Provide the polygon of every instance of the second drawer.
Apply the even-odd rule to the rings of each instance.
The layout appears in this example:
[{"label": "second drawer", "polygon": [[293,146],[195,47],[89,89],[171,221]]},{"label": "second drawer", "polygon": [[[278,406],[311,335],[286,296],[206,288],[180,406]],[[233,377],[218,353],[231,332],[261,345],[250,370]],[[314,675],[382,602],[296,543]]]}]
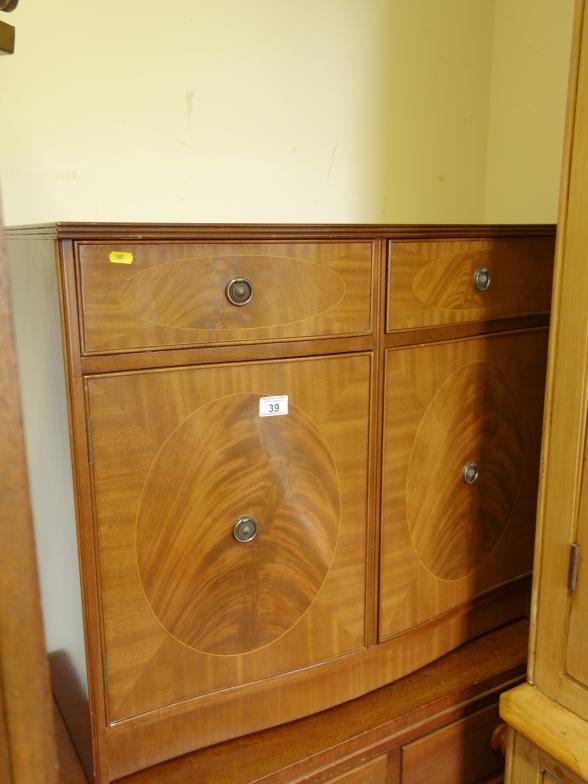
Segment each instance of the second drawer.
[{"label": "second drawer", "polygon": [[388,255],[387,332],[526,315],[549,312],[554,241],[552,236],[545,237],[402,241],[390,241]]}]

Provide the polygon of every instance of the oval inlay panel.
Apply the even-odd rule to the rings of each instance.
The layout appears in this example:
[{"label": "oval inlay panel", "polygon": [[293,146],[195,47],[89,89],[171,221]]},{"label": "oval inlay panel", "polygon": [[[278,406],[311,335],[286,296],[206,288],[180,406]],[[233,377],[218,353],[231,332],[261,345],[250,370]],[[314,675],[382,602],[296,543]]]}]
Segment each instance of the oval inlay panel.
[{"label": "oval inlay panel", "polygon": [[[520,486],[524,456],[524,443],[518,402],[501,370],[481,361],[460,368],[441,386],[428,406],[419,425],[408,468],[406,512],[412,542],[419,559],[430,572],[443,579],[456,580],[472,572],[492,552],[509,520]],[[473,460],[479,468],[479,477],[471,486],[463,482],[462,473],[464,466]]]},{"label": "oval inlay panel", "polygon": [[[165,629],[185,645],[212,654],[241,654],[271,643],[291,628],[309,608],[324,581],[334,555],[339,528],[340,498],[336,468],[329,449],[314,423],[292,403],[287,416],[259,417],[259,395],[237,394],[214,401],[197,410],[172,433],[159,452],[148,474],[137,517],[137,553],[140,576],[151,607]],[[233,524],[245,515],[258,521],[254,540],[240,544],[233,536]]]},{"label": "oval inlay panel", "polygon": [[[537,268],[533,258],[529,255],[520,255],[509,264],[507,276],[507,285],[497,284],[497,276],[492,273],[499,267],[486,250],[478,251],[460,252],[434,259],[418,271],[413,280],[413,292],[416,298],[425,305],[440,310],[475,310],[498,307],[514,299],[522,297],[539,283],[541,279],[537,272]],[[477,268],[489,267],[491,275],[491,283],[487,291],[481,293],[473,286],[473,274]]]},{"label": "oval inlay panel", "polygon": [[[120,303],[132,315],[158,325],[175,328],[212,330],[275,327],[317,316],[335,306],[344,297],[345,285],[343,278],[331,269],[306,260],[283,257],[241,256],[230,256],[200,259],[188,259],[160,264],[135,274],[120,292]],[[253,285],[254,293],[252,301],[242,307],[236,307],[228,301],[225,293],[227,282],[236,277],[246,277]]]}]

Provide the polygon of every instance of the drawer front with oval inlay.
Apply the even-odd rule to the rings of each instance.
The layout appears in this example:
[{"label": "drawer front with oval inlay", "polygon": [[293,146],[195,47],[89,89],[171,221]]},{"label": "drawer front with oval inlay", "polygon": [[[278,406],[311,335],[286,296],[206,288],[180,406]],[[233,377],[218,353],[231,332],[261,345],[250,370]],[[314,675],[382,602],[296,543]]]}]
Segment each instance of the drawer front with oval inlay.
[{"label": "drawer front with oval inlay", "polygon": [[389,243],[388,264],[387,332],[549,312],[554,244],[551,238],[530,238],[506,239],[496,238],[474,240],[439,240],[412,242],[393,241]]},{"label": "drawer front with oval inlay", "polygon": [[545,329],[387,351],[383,478],[380,632],[382,640],[431,619],[485,591],[527,573],[531,567],[547,337]]},{"label": "drawer front with oval inlay", "polygon": [[221,344],[370,333],[371,329],[372,242],[299,243],[177,243],[118,243],[114,245],[80,243],[77,248],[80,273],[83,343],[85,354],[119,352],[177,346]]},{"label": "drawer front with oval inlay", "polygon": [[[368,432],[371,356],[362,354],[341,357],[187,368],[90,378],[88,388],[94,447],[93,468],[110,720],[123,719],[200,695],[287,673],[364,647]],[[289,405],[272,416],[261,415],[260,398],[278,396]]]}]

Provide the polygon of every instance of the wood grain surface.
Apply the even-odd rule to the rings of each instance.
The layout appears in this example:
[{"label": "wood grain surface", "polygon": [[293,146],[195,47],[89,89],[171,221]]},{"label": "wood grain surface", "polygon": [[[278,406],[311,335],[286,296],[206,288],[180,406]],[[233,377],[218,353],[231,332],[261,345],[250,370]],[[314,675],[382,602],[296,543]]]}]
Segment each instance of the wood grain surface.
[{"label": "wood grain surface", "polygon": [[[459,508],[484,509],[485,525],[468,527],[471,547],[452,536],[458,515],[444,517],[433,546],[426,544],[432,530],[414,502],[409,527],[397,537],[400,568],[385,577],[397,603],[404,605],[404,632],[378,644],[378,569],[380,494],[404,472],[381,472],[382,439],[387,431],[390,357],[433,352],[421,416],[445,380],[444,369],[476,365],[483,378],[475,389],[476,370],[461,369],[459,391],[472,411],[487,410],[475,427],[470,413],[465,446],[495,440],[484,477],[493,477],[519,458],[520,444],[528,449],[525,425],[521,442],[512,421],[531,418],[541,396],[537,355],[542,338],[520,339],[513,330],[546,325],[546,314],[521,307],[479,313],[476,318],[385,334],[387,240],[536,242],[550,248],[553,227],[210,226],[61,224],[13,232],[15,244],[58,240],[86,624],[96,784],[100,784],[172,756],[322,710],[407,674],[464,642],[525,614],[529,584],[519,557],[529,541],[526,533],[514,536],[511,550],[504,544],[513,525],[503,519],[517,492],[514,471],[493,502],[481,484],[459,497]],[[252,400],[271,394],[289,394],[293,414],[261,424],[253,414]],[[426,494],[421,463],[440,481],[444,470],[421,439],[411,469],[412,494]],[[229,305],[224,294],[227,274],[251,277],[255,297],[242,309]],[[519,391],[503,380],[516,352],[528,351],[528,395],[522,407]],[[392,393],[399,425],[394,437],[406,448],[406,422],[415,412],[402,387]],[[255,541],[238,545],[230,534],[236,517],[250,514],[260,525]],[[503,331],[470,357],[467,336]],[[371,762],[369,758],[320,774],[317,784]],[[449,410],[441,392],[422,431]],[[501,374],[487,369],[486,346],[509,367]],[[453,409],[442,443],[464,419]],[[417,578],[407,594],[405,563],[416,568]],[[111,262],[110,252],[132,254],[132,264]],[[388,757],[390,779],[397,775],[398,754]],[[501,406],[510,422],[494,429]],[[273,273],[278,261],[285,274],[276,282]],[[446,494],[438,508],[453,509]]]},{"label": "wood grain surface", "polygon": [[[412,450],[407,472],[406,513],[411,540],[421,562],[433,575],[446,580],[457,580],[467,575],[492,552],[508,523],[519,491],[524,461],[524,441],[520,403],[500,369],[484,361],[473,361],[456,369],[436,391],[421,420]],[[470,463],[481,474],[473,485],[462,480],[464,467]]]},{"label": "wood grain surface", "polygon": [[[533,744],[583,780],[588,780],[588,738],[585,721],[581,718],[544,695],[536,686],[526,683],[506,693],[501,697],[500,708],[501,716],[510,726],[530,740]],[[518,780],[512,780],[518,784]]]},{"label": "wood grain surface", "polygon": [[584,455],[580,486],[579,508],[575,534],[573,538],[579,549],[580,557],[576,590],[569,597],[569,617],[567,621],[567,636],[563,661],[565,677],[571,681],[569,691],[573,693],[574,700],[569,705],[587,721],[588,732],[588,658],[587,654],[588,604],[588,583],[586,573],[586,554],[588,550],[588,429],[584,436]]},{"label": "wood grain surface", "polygon": [[[526,653],[528,622],[522,621],[507,626],[465,645],[416,673],[356,700],[295,722],[231,741],[178,758],[122,779],[116,784],[192,784],[196,775],[200,784],[289,784],[293,782],[321,784],[346,775],[353,777],[367,763],[372,763],[376,771],[383,769],[383,756],[387,757],[389,768],[386,784],[396,783],[400,778],[399,760],[402,747],[408,748],[419,738],[436,737],[435,731],[463,726],[459,723],[487,709],[496,712],[496,694],[514,679],[522,678]],[[487,759],[486,736],[471,736],[470,756],[480,753],[480,777]]]},{"label": "wood grain surface", "polygon": [[[511,731],[506,780],[511,784],[542,782],[577,784],[588,780],[588,671],[586,664],[588,586],[585,563],[588,527],[587,417],[588,367],[588,274],[586,263],[588,180],[586,174],[588,162],[588,3],[578,0],[576,4],[556,258],[554,279],[553,324],[550,338],[536,550],[530,648],[529,683],[506,694],[501,701],[501,713],[516,732]],[[580,545],[578,579],[570,581],[572,544]]]},{"label": "wood grain surface", "polygon": [[[286,672],[364,647],[366,509],[370,357],[358,356],[179,369],[89,379],[88,386],[94,445],[93,467],[111,720],[125,718],[208,692]],[[287,416],[259,418],[259,396],[288,394],[291,411]],[[254,542],[239,544],[232,537],[233,520],[249,513],[259,520],[259,532]]]},{"label": "wood grain surface", "polygon": [[[318,712],[337,704],[350,700],[397,679],[426,665],[465,642],[508,623],[514,618],[523,618],[528,611],[529,597],[529,580],[524,580],[494,591],[383,643],[308,667],[291,671],[287,675],[243,684],[237,688],[227,688],[180,702],[107,726],[104,756],[108,763],[111,778],[116,778],[176,756],[207,746]],[[160,675],[166,674],[167,670],[159,669]]]},{"label": "wood grain surface", "polygon": [[431,733],[403,748],[402,784],[474,784],[500,776],[504,768],[502,755],[491,748],[492,734],[500,722],[497,705],[495,704]]},{"label": "wood grain surface", "polygon": [[[78,248],[84,348],[86,354],[170,346],[244,342],[260,340],[370,333],[371,329],[372,243],[325,243],[319,244],[302,243],[278,244],[195,244],[80,244]],[[254,295],[248,304],[237,306],[230,303],[226,294],[227,284],[236,277],[248,279]],[[130,261],[126,263],[111,262],[117,253]]]},{"label": "wood grain surface", "polygon": [[298,240],[304,241],[325,240],[346,240],[365,239],[369,240],[406,239],[518,238],[529,237],[555,238],[555,228],[553,224],[341,224],[299,223],[190,223],[55,222],[41,224],[7,227],[8,237],[90,241],[116,240],[133,241],[226,241],[239,240],[267,241]]},{"label": "wood grain surface", "polygon": [[500,700],[500,713],[512,729],[507,756],[507,767],[506,784],[532,784],[554,780],[560,784],[584,784],[588,779],[588,743],[586,739],[586,726],[583,720],[545,696],[532,684],[526,683],[503,694]]},{"label": "wood grain surface", "polygon": [[0,223],[0,542],[0,677],[0,772],[6,784],[56,783],[58,774],[48,668],[46,656],[25,451],[8,279],[7,256],[2,227]]},{"label": "wood grain surface", "polygon": [[[531,571],[531,563],[547,334],[541,330],[390,351],[386,355],[386,390],[384,438],[380,634],[382,640],[422,622],[494,586]],[[478,465],[479,479],[472,485],[465,485],[462,474],[464,466],[471,460]]]},{"label": "wood grain surface", "polygon": [[88,780],[86,776],[72,744],[72,742],[57,706],[55,704],[53,712],[57,746],[57,752],[59,763],[59,784],[88,784]]},{"label": "wood grain surface", "polygon": [[[389,247],[388,272],[387,331],[391,331],[544,312],[549,310],[551,290],[551,277],[554,245],[541,239],[528,239],[510,240],[485,238],[477,240],[466,240],[426,242],[391,242]],[[488,269],[490,276],[490,284],[486,291],[480,292],[474,284],[473,277],[477,269]]]},{"label": "wood grain surface", "polygon": [[[588,163],[588,13],[584,3],[579,3],[577,13],[577,34],[581,36],[581,45],[578,49],[569,110],[570,127],[564,181],[568,186],[564,193],[560,215],[561,230],[556,269],[555,321],[551,339],[543,456],[545,467],[538,514],[537,569],[535,585],[535,618],[531,656],[531,680],[547,695],[588,721],[588,670],[585,659],[588,606],[588,582],[585,561],[588,544],[588,470],[586,466],[588,427],[586,400],[588,392],[588,271],[586,263],[588,180],[585,174]],[[580,543],[581,553],[577,587],[574,593],[568,590],[568,575],[571,543]]]},{"label": "wood grain surface", "polygon": [[388,773],[388,756],[382,756],[360,766],[351,771],[325,780],[331,784],[389,784],[390,780]]},{"label": "wood grain surface", "polygon": [[[155,615],[170,634],[188,646],[204,652],[227,655],[245,653],[267,645],[286,633],[311,606],[330,568],[338,538],[340,514],[340,490],[336,467],[328,446],[314,422],[291,402],[287,415],[259,417],[259,394],[234,394],[206,403],[176,428],[161,447],[151,467],[141,497],[137,520],[137,556],[141,581]],[[233,524],[246,516],[258,526],[251,542],[238,542],[233,535]]]}]

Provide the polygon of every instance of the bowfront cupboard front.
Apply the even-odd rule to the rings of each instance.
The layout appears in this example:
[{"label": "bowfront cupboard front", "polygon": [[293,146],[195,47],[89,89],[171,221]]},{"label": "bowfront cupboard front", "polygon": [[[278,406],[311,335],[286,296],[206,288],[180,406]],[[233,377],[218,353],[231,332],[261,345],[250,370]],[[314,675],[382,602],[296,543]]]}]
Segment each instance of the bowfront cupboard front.
[{"label": "bowfront cupboard front", "polygon": [[[60,296],[83,603],[93,776],[101,784],[186,752],[320,711],[396,680],[473,638],[527,614],[554,237],[553,227],[246,226],[61,224],[11,230],[14,300],[32,303],[28,314],[16,315],[30,339],[20,344],[25,367],[27,349],[37,355],[58,342],[39,302]],[[61,706],[74,738],[81,733],[65,704]]]}]

